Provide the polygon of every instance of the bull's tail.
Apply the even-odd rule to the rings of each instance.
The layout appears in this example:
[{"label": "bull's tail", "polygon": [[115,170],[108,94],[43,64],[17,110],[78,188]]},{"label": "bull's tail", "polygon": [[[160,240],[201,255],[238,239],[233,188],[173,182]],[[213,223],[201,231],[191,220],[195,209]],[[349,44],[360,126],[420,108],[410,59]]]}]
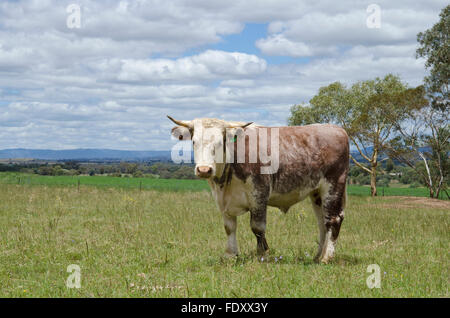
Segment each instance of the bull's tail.
[{"label": "bull's tail", "polygon": [[348,200],[347,195],[347,181],[344,188],[344,190],[342,204],[342,209],[345,209],[347,200]]}]

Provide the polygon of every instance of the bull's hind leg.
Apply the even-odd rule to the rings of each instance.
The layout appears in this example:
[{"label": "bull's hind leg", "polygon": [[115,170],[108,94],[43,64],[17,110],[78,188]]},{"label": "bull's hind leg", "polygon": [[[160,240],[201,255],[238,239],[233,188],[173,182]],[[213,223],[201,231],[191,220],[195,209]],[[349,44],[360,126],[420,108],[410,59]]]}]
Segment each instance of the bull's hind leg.
[{"label": "bull's hind leg", "polygon": [[318,261],[322,253],[322,250],[324,243],[326,231],[324,217],[322,207],[322,203],[320,195],[318,191],[314,191],[310,196],[312,206],[316,216],[319,230],[319,235],[318,250],[315,257],[315,261]]},{"label": "bull's hind leg", "polygon": [[269,248],[265,236],[266,222],[267,206],[261,206],[250,210],[250,223],[252,231],[255,235],[257,239],[257,255],[264,255]]},{"label": "bull's hind leg", "polygon": [[263,256],[269,248],[265,236],[266,224],[267,206],[268,200],[270,193],[270,176],[265,174],[261,174],[254,177],[252,181],[255,186],[255,188],[253,192],[254,196],[254,202],[250,208],[250,224],[252,231],[255,235],[257,240],[257,254]]},{"label": "bull's hind leg", "polygon": [[224,214],[223,219],[224,217],[224,225],[228,240],[227,241],[227,247],[225,252],[225,256],[229,256],[232,257],[238,255],[238,247],[236,238],[237,220],[236,216],[228,216]]},{"label": "bull's hind leg", "polygon": [[317,259],[318,262],[327,263],[333,258],[338,237],[339,236],[340,228],[344,218],[344,210],[346,198],[345,183],[338,183],[331,186],[328,192],[322,196],[322,209],[324,218],[325,232],[325,236],[321,252]]}]

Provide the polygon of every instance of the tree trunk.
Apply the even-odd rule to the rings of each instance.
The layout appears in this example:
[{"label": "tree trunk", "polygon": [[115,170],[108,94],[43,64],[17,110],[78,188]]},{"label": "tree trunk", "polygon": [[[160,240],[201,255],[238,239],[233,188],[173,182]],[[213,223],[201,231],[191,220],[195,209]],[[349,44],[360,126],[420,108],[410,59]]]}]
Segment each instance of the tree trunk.
[{"label": "tree trunk", "polygon": [[430,198],[434,198],[434,191],[432,187],[430,185],[429,188]]},{"label": "tree trunk", "polygon": [[371,182],[371,195],[372,197],[377,196],[376,181],[376,166],[372,166],[371,169],[371,176],[370,174]]},{"label": "tree trunk", "polygon": [[[436,198],[439,199],[439,195],[443,184],[444,176],[443,176],[441,160],[439,159],[438,161],[439,167],[440,178],[437,189],[436,190]],[[438,152],[438,156],[439,158],[440,154]]]},{"label": "tree trunk", "polygon": [[424,163],[426,170],[428,178],[428,182],[427,183],[430,193],[430,198],[434,198],[434,195],[433,184],[430,171],[427,160],[426,159],[424,155],[419,151],[418,153],[420,157],[421,157],[424,162]]}]

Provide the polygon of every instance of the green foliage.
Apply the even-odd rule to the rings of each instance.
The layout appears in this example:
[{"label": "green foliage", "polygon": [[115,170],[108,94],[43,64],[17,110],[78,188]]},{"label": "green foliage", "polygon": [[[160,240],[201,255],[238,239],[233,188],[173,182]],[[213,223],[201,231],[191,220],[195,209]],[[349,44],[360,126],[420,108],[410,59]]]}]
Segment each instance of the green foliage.
[{"label": "green foliage", "polygon": [[72,169],[68,170],[68,171],[67,175],[74,176],[79,174],[79,171],[75,169]]},{"label": "green foliage", "polygon": [[363,173],[367,174],[368,173],[364,171],[357,167],[358,166],[353,165],[350,167],[349,174],[348,172],[349,177],[353,177],[353,178],[358,176],[359,175]]},{"label": "green foliage", "polygon": [[408,187],[413,188],[417,188],[421,186],[421,184],[417,182],[414,182]]},{"label": "green foliage", "polygon": [[449,113],[435,108],[430,105],[414,111],[408,116],[408,120],[398,124],[395,127],[396,136],[384,145],[389,156],[414,169],[421,183],[427,186],[429,189],[431,197],[438,196],[440,192],[445,190],[448,186],[450,175],[450,164],[448,156],[450,152],[450,146],[449,139],[450,135],[449,122]]},{"label": "green foliage", "polygon": [[379,186],[388,187],[390,182],[390,178],[389,175],[383,174],[385,175],[377,175],[377,183]]},{"label": "green foliage", "polygon": [[356,177],[356,182],[361,185],[369,185],[370,183],[370,176],[366,174],[361,174]]},{"label": "green foliage", "polygon": [[417,35],[417,39],[420,45],[416,52],[418,57],[423,57],[427,59],[425,65],[430,71],[430,75],[425,78],[425,83],[429,97],[432,101],[434,107],[443,110],[449,111],[449,93],[448,88],[450,73],[450,43],[449,39],[450,29],[450,4],[440,12],[440,20],[431,29],[421,32]]},{"label": "green foliage", "polygon": [[38,174],[43,175],[51,175],[53,174],[53,170],[51,166],[42,166],[38,168]]},{"label": "green foliage", "polygon": [[395,166],[393,160],[389,158],[386,162],[386,168],[385,168],[387,172],[392,172]]},{"label": "green foliage", "polygon": [[74,169],[72,170],[77,170],[81,167],[80,166],[79,162],[75,161],[66,161],[68,162],[64,162],[62,166],[65,169],[69,170]]},{"label": "green foliage", "polygon": [[133,175],[134,178],[141,178],[145,175],[144,174],[141,170],[137,170],[136,168],[136,172],[135,170],[132,175]]},{"label": "green foliage", "polygon": [[189,164],[185,164],[181,165],[177,164],[160,162],[154,163],[130,163],[126,162],[116,163],[81,163],[71,161],[71,162],[45,163],[7,163],[9,164],[0,163],[0,172],[4,171],[15,172],[34,173],[45,176],[59,176],[66,175],[70,176],[81,175],[108,175],[116,177],[127,177],[131,176],[138,178],[145,176],[154,178],[177,179],[195,179],[194,166]]},{"label": "green foliage", "polygon": [[414,169],[410,168],[405,168],[402,173],[401,177],[400,178],[400,182],[404,184],[420,183],[421,181],[420,176],[416,173]]}]

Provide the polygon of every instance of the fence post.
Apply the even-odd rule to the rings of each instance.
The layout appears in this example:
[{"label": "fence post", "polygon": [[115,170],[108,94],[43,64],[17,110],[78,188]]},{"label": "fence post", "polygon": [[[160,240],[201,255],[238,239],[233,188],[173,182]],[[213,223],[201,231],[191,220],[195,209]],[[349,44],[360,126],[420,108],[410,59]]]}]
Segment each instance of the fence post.
[{"label": "fence post", "polygon": [[139,189],[141,193],[142,190],[142,180],[140,180],[140,182]]},{"label": "fence post", "polygon": [[77,189],[79,193],[80,190],[80,180],[78,177],[77,184]]}]

